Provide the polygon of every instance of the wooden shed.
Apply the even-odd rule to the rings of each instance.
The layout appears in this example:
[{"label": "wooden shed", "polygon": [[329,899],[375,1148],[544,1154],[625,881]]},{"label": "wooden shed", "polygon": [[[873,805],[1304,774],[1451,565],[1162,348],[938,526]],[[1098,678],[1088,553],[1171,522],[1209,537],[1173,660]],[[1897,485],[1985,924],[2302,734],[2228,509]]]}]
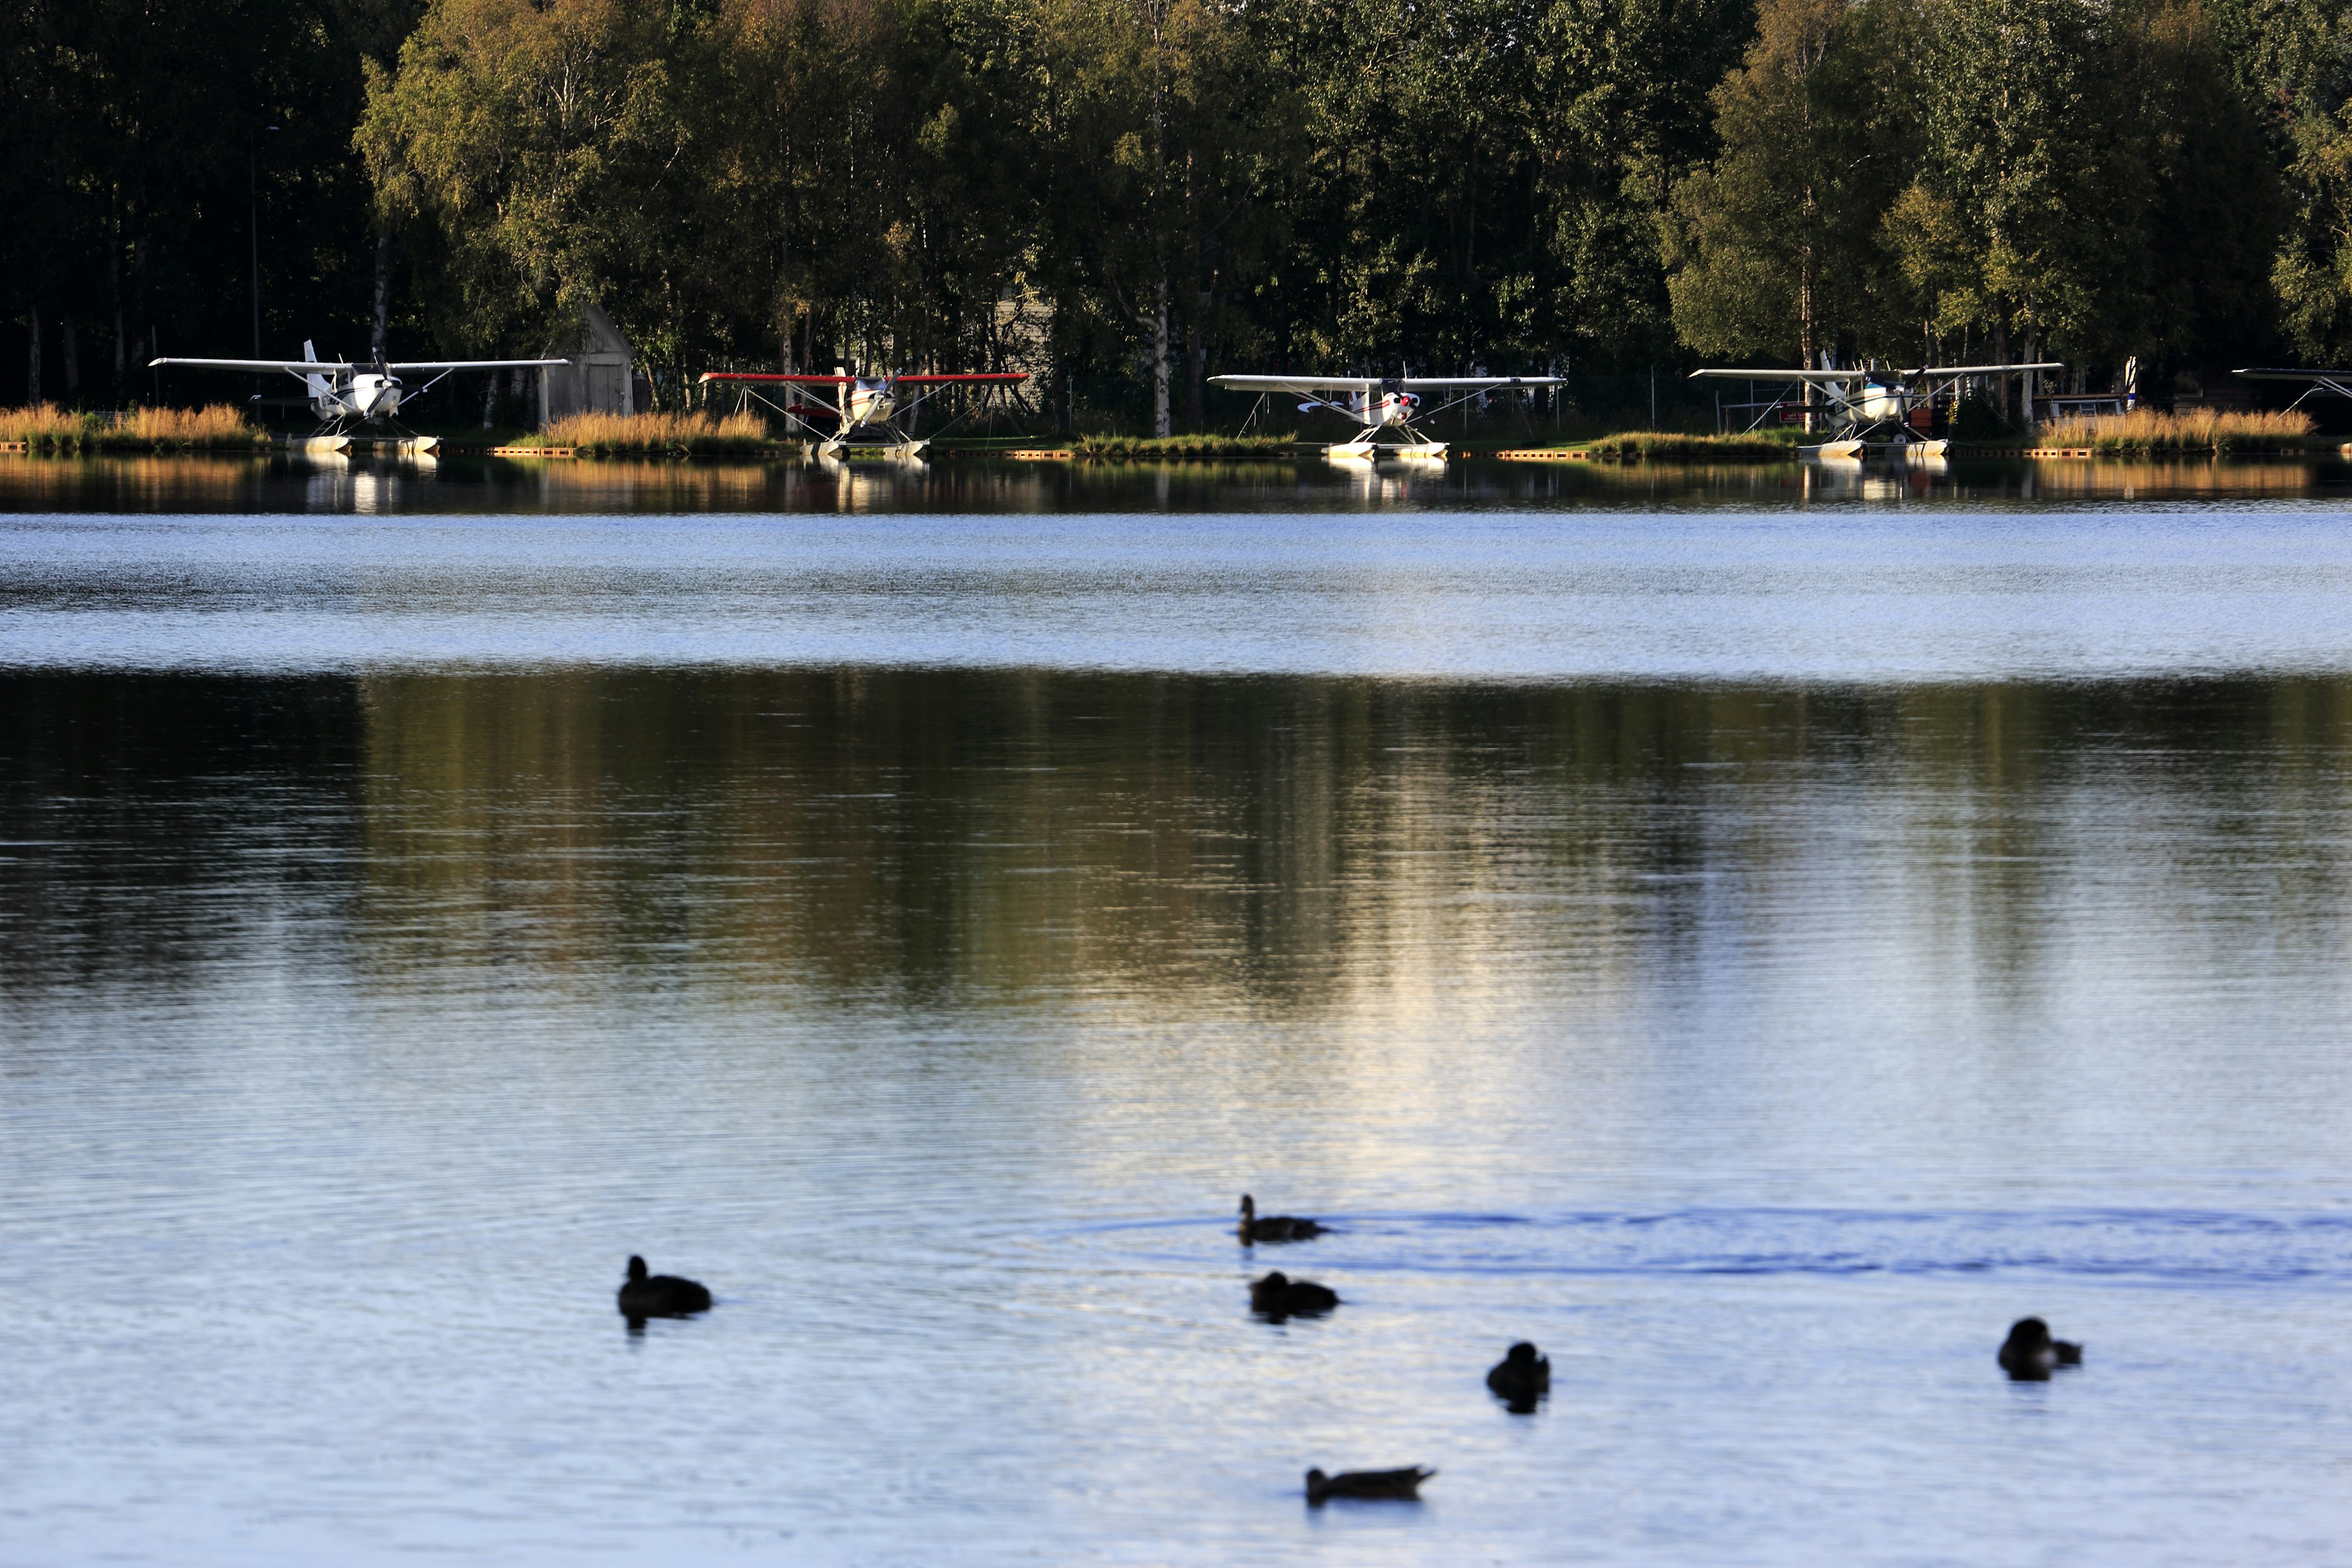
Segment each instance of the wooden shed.
[{"label": "wooden shed", "polygon": [[583,411],[632,415],[636,412],[633,347],[601,305],[592,302],[586,308],[580,337],[575,344],[550,346],[546,354],[570,358],[569,366],[549,367],[541,375],[540,424],[543,427],[552,420]]}]

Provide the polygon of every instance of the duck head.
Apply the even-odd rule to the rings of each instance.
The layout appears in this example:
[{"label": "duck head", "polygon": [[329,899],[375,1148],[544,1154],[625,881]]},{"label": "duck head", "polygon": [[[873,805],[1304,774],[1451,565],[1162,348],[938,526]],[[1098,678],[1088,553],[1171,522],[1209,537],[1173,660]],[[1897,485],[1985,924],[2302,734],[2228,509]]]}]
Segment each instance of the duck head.
[{"label": "duck head", "polygon": [[1513,1344],[1507,1352],[1506,1363],[1515,1367],[1532,1369],[1538,1360],[1539,1352],[1537,1346],[1528,1342],[1521,1342]]},{"label": "duck head", "polygon": [[2029,1317],[2015,1321],[2009,1334],[2008,1345],[2012,1351],[2029,1353],[2052,1348],[2053,1339],[2046,1321],[2037,1317]]},{"label": "duck head", "polygon": [[628,1260],[626,1274],[627,1279],[632,1283],[644,1283],[647,1278],[647,1267],[641,1256],[632,1255]]}]

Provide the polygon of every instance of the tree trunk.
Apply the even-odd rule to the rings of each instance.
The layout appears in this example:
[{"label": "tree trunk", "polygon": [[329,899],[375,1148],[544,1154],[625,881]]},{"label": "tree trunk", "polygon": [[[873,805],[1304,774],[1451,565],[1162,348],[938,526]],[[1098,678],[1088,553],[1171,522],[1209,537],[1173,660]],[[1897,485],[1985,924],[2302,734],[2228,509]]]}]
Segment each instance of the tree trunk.
[{"label": "tree trunk", "polygon": [[1171,398],[1170,287],[1164,272],[1158,280],[1154,313],[1150,321],[1154,399],[1153,431],[1154,437],[1166,437],[1171,434]]},{"label": "tree trunk", "polygon": [[112,395],[118,407],[123,400],[126,375],[126,332],[124,302],[121,281],[119,246],[110,246],[108,255],[108,276],[112,309]]},{"label": "tree trunk", "polygon": [[392,238],[388,232],[380,231],[375,237],[373,266],[373,280],[371,346],[372,355],[380,361],[388,355],[388,319]]},{"label": "tree trunk", "polygon": [[37,302],[28,302],[27,405],[37,406],[42,403],[42,329],[39,307]]},{"label": "tree trunk", "polygon": [[66,400],[69,405],[79,406],[80,373],[76,320],[70,312],[61,317],[61,345]]},{"label": "tree trunk", "polygon": [[[2022,422],[2030,434],[2036,423],[2036,399],[2038,373],[2027,370],[2021,378]],[[2040,360],[2038,326],[2029,326],[2025,338],[2024,357],[2028,363]]]},{"label": "tree trunk", "polygon": [[[1811,246],[1801,246],[1799,257],[1798,294],[1801,368],[1810,371],[1815,366],[1816,342],[1815,291],[1815,258]],[[1803,428],[1808,435],[1816,433],[1816,411],[1817,389],[1814,383],[1808,379],[1802,383]],[[1809,213],[1812,205],[1811,190],[1808,186],[1803,202]]]},{"label": "tree trunk", "polygon": [[1210,297],[1205,291],[1198,294],[1195,312],[1187,332],[1188,412],[1191,426],[1195,433],[1205,433],[1206,424],[1204,399],[1205,344],[1202,322],[1207,318]]},{"label": "tree trunk", "polygon": [[[1993,336],[1994,363],[2005,366],[2011,362],[2008,342],[2007,312],[2004,300],[1995,300],[1994,304]],[[1996,374],[1997,409],[2004,423],[2008,421],[2011,412],[2011,378],[2005,372]]]}]

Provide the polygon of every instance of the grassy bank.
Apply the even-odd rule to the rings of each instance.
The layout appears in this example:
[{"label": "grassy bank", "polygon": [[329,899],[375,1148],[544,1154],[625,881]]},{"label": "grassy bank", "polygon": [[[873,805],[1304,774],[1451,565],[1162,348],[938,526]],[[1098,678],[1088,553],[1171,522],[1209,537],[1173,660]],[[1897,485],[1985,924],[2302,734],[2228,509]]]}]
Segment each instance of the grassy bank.
[{"label": "grassy bank", "polygon": [[628,416],[586,412],[567,416],[512,444],[519,446],[567,448],[590,456],[764,456],[772,444],[763,420],[746,411],[718,416],[696,411],[685,413],[650,413]]},{"label": "grassy bank", "polygon": [[24,443],[31,451],[56,453],[107,451],[248,450],[267,446],[268,437],[235,405],[215,405],[195,409],[158,407],[131,409],[118,416],[67,411],[47,404],[0,410],[0,443]]},{"label": "grassy bank", "polygon": [[2197,454],[2257,454],[2302,451],[2315,426],[2309,415],[2300,412],[2231,413],[2200,409],[2175,415],[2142,410],[2121,416],[2076,416],[2052,421],[2041,427],[2033,444],[2053,447],[2087,447],[2099,456]]},{"label": "grassy bank", "polygon": [[1705,458],[1765,460],[1790,458],[1804,437],[1792,430],[1721,435],[1701,435],[1649,431],[1619,433],[1574,446],[1594,458],[1635,460]]},{"label": "grassy bank", "polygon": [[1291,457],[1296,440],[1291,435],[1227,436],[1202,434],[1150,437],[1092,435],[1079,437],[1070,446],[1079,458],[1197,458],[1246,457]]}]

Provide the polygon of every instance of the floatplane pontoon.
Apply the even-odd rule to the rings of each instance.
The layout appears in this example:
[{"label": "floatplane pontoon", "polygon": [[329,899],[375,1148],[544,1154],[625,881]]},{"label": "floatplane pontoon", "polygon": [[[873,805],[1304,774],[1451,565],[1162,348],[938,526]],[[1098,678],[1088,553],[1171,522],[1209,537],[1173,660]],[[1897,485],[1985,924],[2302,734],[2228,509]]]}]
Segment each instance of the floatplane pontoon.
[{"label": "floatplane pontoon", "polygon": [[[1950,443],[1927,436],[1927,415],[1936,400],[1954,395],[1960,382],[1975,376],[2063,370],[2063,363],[2041,362],[1996,365],[1936,366],[1899,370],[1872,367],[1849,369],[1708,368],[1692,372],[1693,377],[1789,384],[1811,384],[1825,399],[1817,411],[1832,422],[1828,441],[1800,448],[1801,456],[1853,459],[1875,453],[1900,459],[1941,458]],[[1786,402],[1776,398],[1758,418],[1757,424]]]},{"label": "floatplane pontoon", "polygon": [[[1325,454],[1332,458],[1372,460],[1386,458],[1444,461],[1447,445],[1416,426],[1471,399],[1500,390],[1559,386],[1563,378],[1553,376],[1401,377],[1397,378],[1234,374],[1210,377],[1209,384],[1230,390],[1305,397],[1297,407],[1302,414],[1328,409],[1360,424],[1364,433],[1353,440],[1328,447]],[[1421,390],[1458,390],[1461,395],[1424,411]],[[1396,433],[1391,440],[1380,439],[1385,430]]]},{"label": "floatplane pontoon", "polygon": [[[876,376],[768,373],[705,373],[699,379],[702,384],[731,384],[785,417],[792,426],[804,431],[817,442],[818,456],[829,458],[861,449],[904,458],[920,458],[931,439],[910,437],[897,421],[950,385],[1014,385],[1027,379],[1026,373],[978,373],[884,374]],[[813,402],[778,405],[753,390],[763,385],[796,387]]]},{"label": "floatplane pontoon", "polygon": [[[568,364],[565,359],[509,359],[449,362],[386,362],[379,357],[366,363],[318,360],[312,342],[306,341],[301,361],[163,357],[150,360],[151,367],[175,366],[258,373],[284,372],[304,384],[311,409],[321,423],[306,444],[318,450],[343,450],[351,445],[346,428],[354,422],[391,426],[404,398],[421,395],[446,376],[459,371],[543,367]],[[437,448],[438,437],[407,436],[397,442],[402,451],[428,455]],[[439,373],[412,392],[402,379],[402,374]]]}]

